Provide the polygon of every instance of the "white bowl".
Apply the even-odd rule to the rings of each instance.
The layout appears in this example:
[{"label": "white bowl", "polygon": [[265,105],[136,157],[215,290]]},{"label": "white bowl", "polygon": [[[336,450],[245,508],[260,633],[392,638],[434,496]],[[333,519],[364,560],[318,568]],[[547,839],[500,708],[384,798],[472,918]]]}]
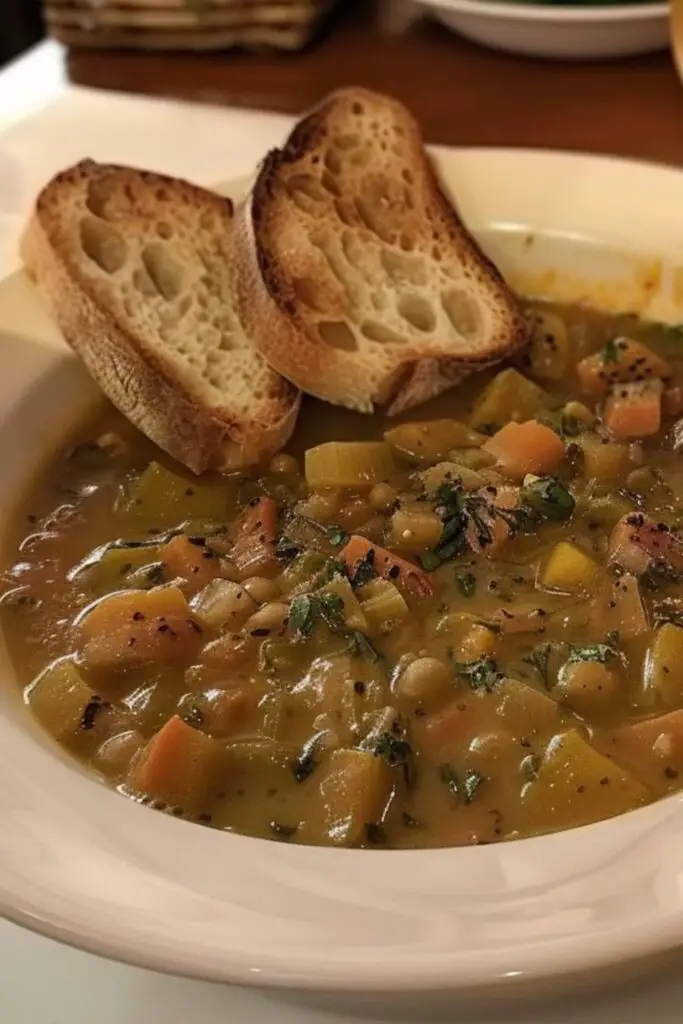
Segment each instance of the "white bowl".
[{"label": "white bowl", "polygon": [[430,10],[434,17],[453,30],[479,43],[506,51],[546,58],[593,59],[613,58],[646,53],[665,48],[669,41],[669,4],[665,2],[636,4],[583,6],[567,6],[487,0],[414,0],[417,4]]},{"label": "white bowl", "polygon": [[[5,650],[0,651],[0,909],[5,916],[46,934],[97,953],[168,972],[251,985],[341,994],[364,993],[395,1005],[413,995],[488,993],[627,962],[675,947],[683,941],[683,804],[676,796],[617,819],[557,835],[477,848],[425,851],[343,851],[278,844],[200,828],[136,805],[93,780],[46,741],[21,703]],[[673,211],[683,209],[683,172],[601,158],[527,151],[441,150],[437,155],[446,185],[457,195],[466,220],[513,283],[522,289],[566,300],[593,298],[606,309],[626,309],[671,321],[683,320],[683,235]],[[72,423],[93,403],[97,394],[41,309],[27,280],[19,273],[0,287],[0,522],[7,524],[18,495]]]}]

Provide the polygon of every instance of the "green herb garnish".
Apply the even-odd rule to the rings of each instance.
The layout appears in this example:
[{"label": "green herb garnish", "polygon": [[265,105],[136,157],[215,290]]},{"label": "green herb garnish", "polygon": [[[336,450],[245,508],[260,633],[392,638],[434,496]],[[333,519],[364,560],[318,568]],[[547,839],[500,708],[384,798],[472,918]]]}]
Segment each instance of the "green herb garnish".
[{"label": "green herb garnish", "polygon": [[351,630],[349,634],[350,648],[353,657],[367,657],[370,661],[377,662],[382,660],[382,656],[375,646],[367,636],[359,630]]},{"label": "green herb garnish", "polygon": [[598,644],[588,645],[573,645],[570,650],[567,662],[567,664],[589,661],[596,661],[604,664],[618,655],[614,648],[606,644]]},{"label": "green herb garnish", "polygon": [[302,637],[307,638],[311,636],[315,625],[315,604],[312,595],[301,595],[293,600],[290,605],[289,616],[289,626]]},{"label": "green herb garnish", "polygon": [[314,771],[318,765],[317,756],[327,734],[327,730],[322,730],[311,737],[303,746],[299,755],[291,767],[296,781],[300,783],[306,780]]},{"label": "green herb garnish", "polygon": [[456,575],[456,582],[461,594],[466,598],[470,598],[475,595],[477,582],[476,576],[470,572],[461,572]]},{"label": "green herb garnish", "polygon": [[450,764],[442,764],[438,769],[441,780],[455,797],[462,800],[467,805],[471,804],[475,797],[480,785],[485,781],[485,777],[480,773],[472,769],[467,769],[461,778]]},{"label": "green herb garnish", "polygon": [[466,679],[470,686],[476,690],[482,689],[491,693],[501,676],[496,661],[489,657],[483,657],[472,662],[454,662],[453,666],[456,674]]},{"label": "green herb garnish", "polygon": [[409,743],[404,739],[398,738],[390,732],[386,731],[381,733],[377,739],[373,748],[373,755],[383,758],[390,767],[401,767],[406,783],[409,787],[412,783],[412,762],[413,752]]},{"label": "green herb garnish", "polygon": [[607,341],[600,350],[599,355],[600,360],[603,364],[619,362],[619,349],[617,343],[617,339],[615,338]]},{"label": "green herb garnish", "polygon": [[363,586],[377,578],[377,574],[374,563],[375,559],[375,552],[371,549],[364,559],[360,560],[356,565],[350,579],[352,587],[357,588]]},{"label": "green herb garnish", "polygon": [[365,833],[367,841],[374,845],[386,845],[388,839],[385,827],[381,824],[377,823],[365,823]]},{"label": "green herb garnish", "polygon": [[329,542],[335,547],[342,547],[348,542],[350,534],[340,526],[336,525],[332,525],[327,527],[327,531]]},{"label": "green herb garnish", "polygon": [[521,505],[527,508],[534,515],[543,519],[555,521],[564,521],[570,518],[574,511],[575,501],[568,489],[562,482],[553,477],[538,477],[523,486],[520,493]]}]

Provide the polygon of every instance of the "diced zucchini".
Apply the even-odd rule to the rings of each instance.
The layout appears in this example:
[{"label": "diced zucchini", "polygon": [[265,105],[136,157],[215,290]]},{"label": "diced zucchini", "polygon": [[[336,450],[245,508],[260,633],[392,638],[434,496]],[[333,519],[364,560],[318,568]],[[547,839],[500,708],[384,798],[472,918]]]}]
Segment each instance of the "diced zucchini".
[{"label": "diced zucchini", "polygon": [[237,476],[217,479],[198,478],[190,474],[186,474],[177,469],[172,470],[157,462],[151,462],[137,481],[133,489],[128,509],[131,520],[143,522],[146,527],[151,523],[160,530],[170,528],[187,521],[225,521],[236,497],[238,482]]},{"label": "diced zucchini", "polygon": [[384,760],[370,752],[351,749],[338,749],[331,754],[323,777],[319,784],[321,803],[320,819],[309,822],[319,840],[342,846],[356,846],[364,842],[366,825],[379,822],[382,817],[391,792],[391,781],[390,770]]},{"label": "diced zucchini", "polygon": [[[477,471],[467,466],[450,461],[443,461],[421,472],[419,476],[427,491],[433,493],[443,484],[448,484],[456,482],[469,491],[474,491],[487,485],[488,479]],[[491,462],[495,461],[495,457],[481,450],[483,454],[489,455]]]},{"label": "diced zucchini", "polygon": [[582,436],[576,440],[583,453],[583,475],[586,480],[594,480],[604,483],[621,482],[625,480],[631,466],[628,445],[613,442],[605,443],[601,440],[592,436]]},{"label": "diced zucchini", "polygon": [[555,546],[542,573],[541,580],[543,586],[548,588],[567,592],[582,591],[589,591],[594,584],[598,573],[598,565],[577,546],[567,541],[562,541]]},{"label": "diced zucchini", "polygon": [[93,700],[97,699],[93,690],[83,679],[73,662],[69,660],[61,660],[54,663],[42,672],[27,688],[25,692],[26,702],[46,730],[61,743],[67,741],[77,733],[86,708]]},{"label": "diced zucchini", "polygon": [[645,685],[646,693],[663,706],[667,708],[675,708],[683,706],[683,629],[667,622],[657,630],[652,646],[647,656],[645,672]]},{"label": "diced zucchini", "polygon": [[545,391],[514,368],[509,368],[498,373],[481,394],[476,402],[470,418],[470,425],[475,429],[495,425],[499,427],[512,421],[521,422],[532,419],[553,405],[552,399]]},{"label": "diced zucchini", "polygon": [[446,457],[453,448],[476,449],[484,442],[485,438],[463,423],[453,419],[440,419],[432,421],[416,422],[402,424],[385,432],[384,439],[400,454],[424,464],[435,462]]},{"label": "diced zucchini", "polygon": [[310,488],[361,489],[370,488],[378,482],[387,480],[394,472],[396,468],[391,446],[384,442],[328,442],[307,450],[305,454],[305,473],[307,482]]},{"label": "diced zucchini", "polygon": [[556,735],[549,744],[535,779],[527,784],[522,793],[522,810],[524,827],[532,831],[546,831],[575,827],[623,813],[646,803],[650,797],[647,788],[608,758],[599,753],[574,729],[566,733]]}]

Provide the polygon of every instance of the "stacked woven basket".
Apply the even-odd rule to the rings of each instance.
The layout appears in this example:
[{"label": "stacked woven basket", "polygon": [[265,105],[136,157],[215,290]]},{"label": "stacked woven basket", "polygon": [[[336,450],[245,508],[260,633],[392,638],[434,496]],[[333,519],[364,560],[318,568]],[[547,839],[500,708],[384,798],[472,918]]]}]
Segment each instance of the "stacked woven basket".
[{"label": "stacked woven basket", "polygon": [[69,46],[171,50],[222,50],[236,47],[249,50],[267,49],[296,50],[303,48],[319,28],[323,19],[335,4],[336,0],[44,0],[45,17],[49,33]]}]

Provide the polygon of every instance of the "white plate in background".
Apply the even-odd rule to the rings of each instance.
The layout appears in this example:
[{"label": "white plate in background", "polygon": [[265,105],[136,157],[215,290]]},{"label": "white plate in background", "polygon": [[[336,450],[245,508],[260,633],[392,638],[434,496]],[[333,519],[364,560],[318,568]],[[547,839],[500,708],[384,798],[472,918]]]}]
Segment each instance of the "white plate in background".
[{"label": "white plate in background", "polygon": [[[669,43],[669,2],[614,5],[562,5],[546,3],[519,3],[509,0],[413,0],[450,29],[481,44],[511,52],[545,58],[590,60],[631,56],[665,49]],[[623,87],[629,88],[626,78]]]}]

